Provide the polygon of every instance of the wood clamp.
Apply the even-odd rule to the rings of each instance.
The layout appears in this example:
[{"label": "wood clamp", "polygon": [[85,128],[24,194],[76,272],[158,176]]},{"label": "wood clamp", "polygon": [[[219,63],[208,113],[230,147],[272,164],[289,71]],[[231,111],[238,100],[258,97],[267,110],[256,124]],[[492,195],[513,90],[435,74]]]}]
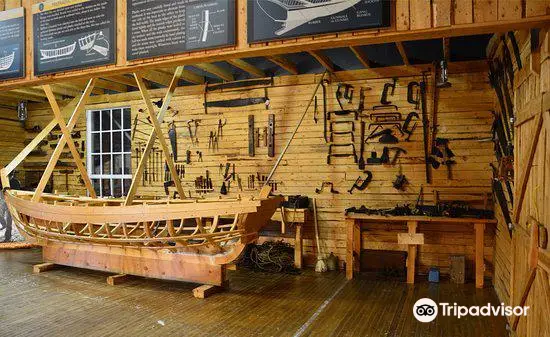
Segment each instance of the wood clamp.
[{"label": "wood clamp", "polygon": [[334,194],[338,194],[341,193],[335,190],[332,182],[322,182],[321,187],[316,189],[315,192],[317,194],[318,194],[322,193],[325,187],[330,187],[330,193]]},{"label": "wood clamp", "polygon": [[366,171],[364,172],[368,175],[364,178],[358,177],[351,188],[347,191],[351,194],[352,194],[353,190],[357,189],[357,190],[361,191],[365,190],[369,183],[371,182],[372,178],[372,172],[370,171]]}]

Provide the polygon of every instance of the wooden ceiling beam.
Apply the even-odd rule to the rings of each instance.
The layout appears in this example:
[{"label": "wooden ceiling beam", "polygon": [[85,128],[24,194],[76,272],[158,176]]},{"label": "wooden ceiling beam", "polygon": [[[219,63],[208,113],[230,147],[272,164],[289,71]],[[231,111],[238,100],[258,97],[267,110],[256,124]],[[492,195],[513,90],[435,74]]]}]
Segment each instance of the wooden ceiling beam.
[{"label": "wooden ceiling beam", "polygon": [[159,84],[163,86],[169,86],[172,79],[172,76],[166,73],[156,70],[151,70],[147,71],[144,71],[141,76],[151,82]]},{"label": "wooden ceiling beam", "polygon": [[271,56],[267,57],[268,60],[273,63],[277,65],[290,73],[294,75],[298,75],[300,73],[299,72],[296,65],[285,57],[281,55],[273,55],[275,56]]},{"label": "wooden ceiling beam", "polygon": [[45,102],[47,101],[45,97],[30,97],[27,95],[19,93],[12,91],[7,91],[5,92],[0,92],[0,100],[5,99],[14,100],[18,102],[24,100],[38,102]]},{"label": "wooden ceiling beam", "polygon": [[[75,90],[79,92],[79,96],[82,93],[85,88],[84,87],[73,84],[71,84],[62,82],[60,83],[55,84],[55,87],[59,87],[61,91],[63,89]],[[100,88],[94,88],[92,92],[95,95],[101,95],[106,94],[104,90]]]},{"label": "wooden ceiling beam", "polygon": [[366,54],[365,54],[363,50],[361,50],[359,46],[351,46],[350,48],[351,50],[359,61],[360,61],[365,68],[370,68],[372,67],[372,63],[368,58]]},{"label": "wooden ceiling beam", "polygon": [[396,46],[401,57],[403,61],[404,65],[410,65],[410,63],[405,50],[402,42],[398,41],[400,42],[396,42]]},{"label": "wooden ceiling beam", "polygon": [[[42,100],[47,98],[45,92],[40,88],[18,88],[20,89],[16,89],[9,91],[16,94],[19,94],[24,97],[25,100]],[[56,99],[61,100],[62,99],[61,95],[57,94],[56,96],[55,94]]]},{"label": "wooden ceiling beam", "polygon": [[192,65],[208,73],[212,74],[221,79],[225,81],[234,81],[234,77],[233,74],[226,70],[216,65],[209,63],[200,63]]},{"label": "wooden ceiling beam", "polygon": [[[102,79],[97,79],[96,82],[96,87],[99,88],[113,91],[118,92],[127,92],[129,88],[125,85]],[[87,81],[85,80],[77,80],[69,82],[71,84],[75,84],[83,88],[87,86]]]},{"label": "wooden ceiling beam", "polygon": [[128,86],[137,87],[137,85],[135,79],[133,78],[122,75],[112,75],[114,76],[105,77],[105,80]]},{"label": "wooden ceiling beam", "polygon": [[433,28],[401,31],[388,30],[370,34],[343,34],[335,38],[331,36],[318,36],[309,38],[301,38],[296,41],[290,41],[283,43],[266,43],[256,46],[241,48],[223,48],[207,53],[199,51],[177,55],[173,57],[147,60],[142,63],[130,64],[119,64],[115,66],[109,66],[84,70],[70,71],[49,76],[34,77],[20,80],[7,81],[0,83],[0,90],[7,90],[18,87],[27,86],[32,86],[78,79],[85,79],[94,76],[102,77],[147,70],[153,67],[158,68],[205,62],[215,62],[238,58],[261,57],[325,49],[406,41],[425,40],[428,36],[432,39],[439,39],[445,37],[488,34],[499,32],[517,31],[546,26],[550,20],[550,14],[519,19],[483,22],[437,27]]},{"label": "wooden ceiling beam", "polygon": [[261,69],[253,65],[248,62],[241,59],[231,59],[226,62],[246,72],[252,76],[253,77],[261,77],[259,78],[266,77],[266,76],[265,72]]},{"label": "wooden ceiling beam", "polygon": [[325,55],[320,51],[310,51],[309,54],[315,58],[326,70],[332,73],[336,71],[336,69],[334,63]]}]

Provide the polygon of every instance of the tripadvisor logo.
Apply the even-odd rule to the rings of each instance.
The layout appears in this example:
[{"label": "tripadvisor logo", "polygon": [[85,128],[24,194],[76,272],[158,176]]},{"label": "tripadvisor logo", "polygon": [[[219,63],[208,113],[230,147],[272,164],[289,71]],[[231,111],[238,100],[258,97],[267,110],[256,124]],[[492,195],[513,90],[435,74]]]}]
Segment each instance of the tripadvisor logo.
[{"label": "tripadvisor logo", "polygon": [[428,298],[421,298],[413,305],[413,314],[418,321],[425,323],[431,322],[437,317],[439,312],[444,316],[453,316],[459,318],[466,316],[527,316],[529,307],[528,306],[524,307],[518,306],[514,307],[510,306],[506,306],[502,303],[496,306],[489,303],[483,306],[460,306],[456,303],[451,304],[447,303],[439,303],[439,304]]}]

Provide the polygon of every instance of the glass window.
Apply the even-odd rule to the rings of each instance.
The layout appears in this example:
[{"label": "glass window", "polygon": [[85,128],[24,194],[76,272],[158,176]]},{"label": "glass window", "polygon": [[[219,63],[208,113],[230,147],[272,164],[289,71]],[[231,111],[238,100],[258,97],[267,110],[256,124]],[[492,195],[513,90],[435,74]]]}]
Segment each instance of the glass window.
[{"label": "glass window", "polygon": [[87,112],[87,139],[89,139],[87,153],[87,163],[88,171],[97,195],[101,197],[120,197],[125,196],[130,187],[132,178],[131,147],[131,108],[115,108],[113,109],[92,110]]}]

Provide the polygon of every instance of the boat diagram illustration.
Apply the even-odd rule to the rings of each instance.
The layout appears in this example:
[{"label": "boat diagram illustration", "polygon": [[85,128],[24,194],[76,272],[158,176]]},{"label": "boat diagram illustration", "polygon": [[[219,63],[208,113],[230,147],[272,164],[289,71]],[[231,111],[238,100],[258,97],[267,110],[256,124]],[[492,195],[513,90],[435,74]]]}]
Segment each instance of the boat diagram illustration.
[{"label": "boat diagram illustration", "polygon": [[95,32],[79,39],[78,42],[80,50],[85,51],[87,55],[94,54],[92,53],[96,52],[105,57],[107,57],[109,53],[110,47],[109,41],[105,37],[104,33],[100,31],[99,32]]},{"label": "boat diagram illustration", "polygon": [[[359,3],[362,0],[256,0],[259,7],[266,15],[276,22],[282,23],[283,27],[275,32],[276,35],[281,36],[315,19],[333,15],[345,10]],[[279,13],[271,7],[265,5],[270,3],[282,8],[284,13]]]},{"label": "boat diagram illustration", "polygon": [[66,46],[54,49],[40,49],[41,59],[42,61],[52,59],[58,58],[71,55],[75,52],[76,46],[76,42]]},{"label": "boat diagram illustration", "polygon": [[12,52],[12,53],[2,57],[0,57],[0,71],[2,71],[10,69],[14,62],[15,56],[15,52]]}]

